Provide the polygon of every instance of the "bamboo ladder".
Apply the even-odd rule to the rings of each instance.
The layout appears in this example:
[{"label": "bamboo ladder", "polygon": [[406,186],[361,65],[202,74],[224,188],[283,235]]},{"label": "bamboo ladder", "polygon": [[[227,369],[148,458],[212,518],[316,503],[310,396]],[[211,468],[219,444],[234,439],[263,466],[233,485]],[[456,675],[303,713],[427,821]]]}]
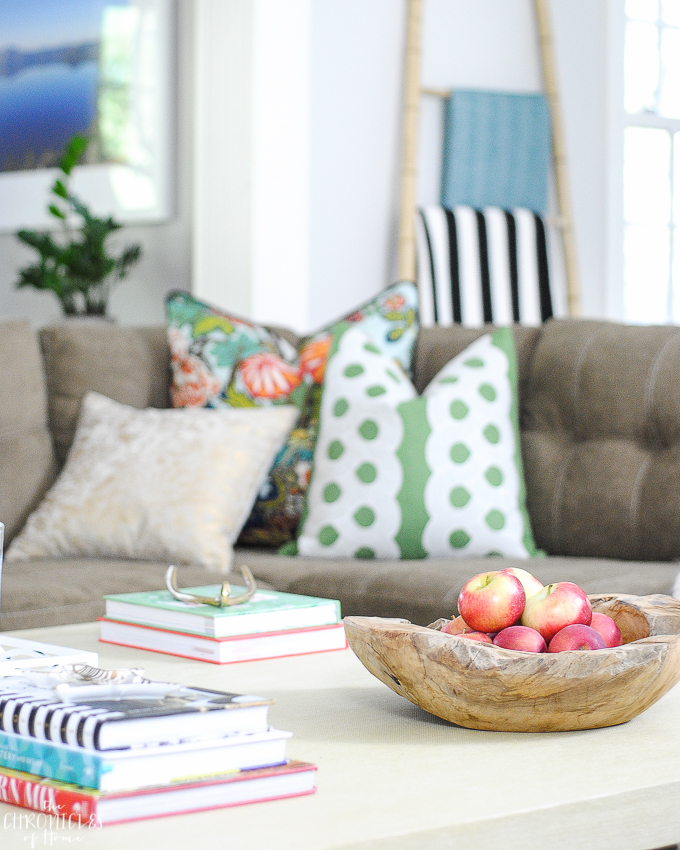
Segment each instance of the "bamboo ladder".
[{"label": "bamboo ladder", "polygon": [[[406,43],[400,214],[399,231],[399,279],[416,281],[416,252],[415,227],[418,129],[420,96],[424,92],[448,97],[448,92],[421,89],[420,75],[421,36],[423,0],[408,0],[407,36]],[[561,230],[564,255],[569,313],[574,317],[580,315],[580,296],[577,261],[573,230],[567,171],[567,162],[556,77],[553,46],[547,4],[547,0],[534,0],[538,30],[543,78],[551,118],[552,152],[558,210],[558,224]]]}]

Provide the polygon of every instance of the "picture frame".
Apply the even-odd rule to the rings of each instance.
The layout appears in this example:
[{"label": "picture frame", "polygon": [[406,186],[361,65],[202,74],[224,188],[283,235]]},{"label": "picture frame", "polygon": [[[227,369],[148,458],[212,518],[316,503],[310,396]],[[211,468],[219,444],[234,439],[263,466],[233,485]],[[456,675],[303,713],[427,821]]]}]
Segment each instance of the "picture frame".
[{"label": "picture frame", "polygon": [[74,0],[68,3],[47,3],[43,0],[0,0],[0,232],[25,228],[54,229],[56,220],[47,211],[49,189],[58,173],[56,167],[67,140],[77,133],[91,138],[84,161],[73,170],[72,192],[89,206],[94,215],[112,216],[121,223],[148,223],[169,219],[174,212],[173,170],[176,15],[175,0]]}]

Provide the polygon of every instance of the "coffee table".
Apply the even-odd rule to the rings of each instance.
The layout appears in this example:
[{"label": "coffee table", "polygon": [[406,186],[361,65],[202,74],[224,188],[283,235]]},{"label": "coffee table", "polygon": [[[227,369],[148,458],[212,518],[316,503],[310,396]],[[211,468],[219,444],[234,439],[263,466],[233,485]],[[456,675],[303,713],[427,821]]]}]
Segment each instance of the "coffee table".
[{"label": "coffee table", "polygon": [[233,850],[324,850],[338,847],[359,850],[559,850],[570,847],[650,850],[680,841],[680,685],[646,712],[623,726],[580,732],[540,734],[490,733],[462,729],[435,718],[396,695],[366,671],[350,650],[221,666],[99,643],[97,623],[16,632],[36,640],[98,651],[102,667],[142,666],[150,677],[275,697],[270,716],[274,726],[291,731],[289,756],[318,763],[318,792],[311,796],[95,829],[46,829],[17,820],[29,811],[0,803],[0,847],[5,850],[62,846],[67,843],[102,850],[125,847],[155,850],[222,848]]}]

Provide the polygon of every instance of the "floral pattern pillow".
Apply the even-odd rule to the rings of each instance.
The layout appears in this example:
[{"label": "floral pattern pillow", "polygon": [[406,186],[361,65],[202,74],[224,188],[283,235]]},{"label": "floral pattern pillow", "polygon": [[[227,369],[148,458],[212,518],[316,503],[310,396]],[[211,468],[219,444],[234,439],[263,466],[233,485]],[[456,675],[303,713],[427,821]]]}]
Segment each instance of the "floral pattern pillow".
[{"label": "floral pattern pillow", "polygon": [[168,296],[168,333],[171,352],[172,380],[171,393],[174,407],[199,406],[216,408],[268,406],[274,404],[295,404],[300,412],[298,422],[274,462],[239,538],[241,545],[279,546],[295,539],[312,470],[312,461],[318,426],[321,389],[333,335],[340,322],[350,322],[361,326],[381,350],[392,355],[409,374],[418,327],[418,298],[416,286],[409,282],[400,282],[391,286],[350,314],[305,339],[297,350],[282,337],[263,327],[226,314],[186,293],[176,292]]},{"label": "floral pattern pillow", "polygon": [[[302,408],[311,390],[314,413],[318,417],[319,392],[313,388],[322,385],[332,338],[339,322],[335,322],[305,339],[293,357],[265,351],[243,356],[234,370],[226,396],[231,406],[247,406],[280,402],[294,397]],[[384,350],[400,363],[403,369],[409,374],[417,327],[417,294],[412,283],[397,283],[340,321],[358,324]],[[303,392],[297,391],[300,386],[305,387]]]},{"label": "floral pattern pillow", "polygon": [[223,396],[229,384],[235,365],[244,358],[257,352],[279,353],[279,339],[265,328],[222,312],[184,292],[173,292],[168,295],[166,303],[172,378],[171,395],[173,407],[232,407]]}]

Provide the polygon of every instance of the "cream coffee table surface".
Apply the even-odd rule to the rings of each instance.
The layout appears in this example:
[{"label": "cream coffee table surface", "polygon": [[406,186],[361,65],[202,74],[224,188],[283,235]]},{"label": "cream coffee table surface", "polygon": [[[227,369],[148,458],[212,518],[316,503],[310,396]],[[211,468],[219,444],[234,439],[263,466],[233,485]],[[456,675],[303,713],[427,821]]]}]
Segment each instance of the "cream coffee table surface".
[{"label": "cream coffee table surface", "polygon": [[316,795],[93,829],[44,829],[44,824],[19,824],[18,816],[29,811],[0,803],[0,849],[75,846],[82,848],[141,848],[155,850],[224,848],[230,850],[324,850],[329,847],[362,850],[552,850],[556,848],[650,850],[680,841],[680,685],[628,725],[581,732],[536,734],[475,732],[454,726],[431,716],[393,693],[366,670],[350,650],[221,666],[99,643],[97,623],[21,631],[20,636],[99,652],[101,667],[143,666],[150,677],[227,690],[256,693],[277,699],[270,711],[272,726],[293,732],[288,747],[289,756],[318,764]]}]

